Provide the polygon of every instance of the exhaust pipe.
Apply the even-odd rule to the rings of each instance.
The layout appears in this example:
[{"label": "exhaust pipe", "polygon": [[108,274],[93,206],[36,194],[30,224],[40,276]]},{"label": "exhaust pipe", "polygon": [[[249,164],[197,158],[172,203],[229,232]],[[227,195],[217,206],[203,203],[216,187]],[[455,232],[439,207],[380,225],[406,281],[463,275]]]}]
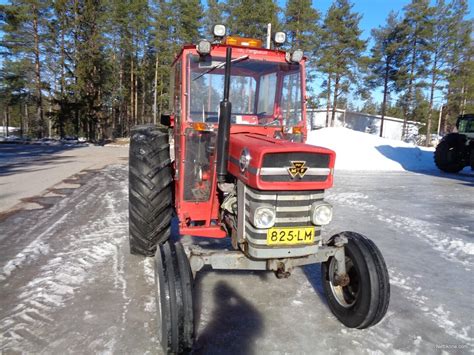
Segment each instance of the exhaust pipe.
[{"label": "exhaust pipe", "polygon": [[232,48],[227,47],[226,52],[226,61],[224,83],[224,92],[223,101],[220,102],[220,110],[218,131],[217,140],[217,158],[216,167],[217,181],[220,183],[225,182],[227,174],[227,168],[229,144],[231,120],[231,111],[232,105],[229,99],[231,68],[231,64]]}]

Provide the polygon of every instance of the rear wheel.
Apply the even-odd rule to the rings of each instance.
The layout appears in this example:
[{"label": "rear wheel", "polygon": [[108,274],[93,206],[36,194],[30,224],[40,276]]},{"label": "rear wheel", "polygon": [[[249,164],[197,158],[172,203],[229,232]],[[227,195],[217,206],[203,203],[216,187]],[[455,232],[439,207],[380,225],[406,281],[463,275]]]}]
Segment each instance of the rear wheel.
[{"label": "rear wheel", "polygon": [[452,173],[456,173],[463,169],[466,165],[463,158],[464,154],[465,147],[463,143],[458,140],[451,139],[447,139],[440,142],[436,148],[434,155],[434,160],[437,167],[441,170],[445,172]]},{"label": "rear wheel", "polygon": [[347,327],[363,329],[377,324],[386,313],[389,304],[390,292],[389,277],[384,260],[379,250],[371,240],[362,235],[352,232],[344,232],[343,234],[348,240],[345,250],[346,271],[349,277],[349,283],[345,286],[338,286],[336,282],[337,261],[333,256],[326,262],[322,264],[323,285],[330,309],[337,318]]},{"label": "rear wheel", "polygon": [[155,255],[156,245],[165,242],[171,234],[171,221],[173,210],[172,170],[169,152],[168,132],[151,125],[142,125],[133,129],[130,142],[129,173],[129,240],[131,253],[147,256]]},{"label": "rear wheel", "polygon": [[155,274],[158,338],[165,352],[174,354],[186,352],[192,348],[194,335],[194,326],[193,309],[192,290],[193,280],[190,265],[181,243],[173,243],[169,241],[158,247],[155,257]]}]

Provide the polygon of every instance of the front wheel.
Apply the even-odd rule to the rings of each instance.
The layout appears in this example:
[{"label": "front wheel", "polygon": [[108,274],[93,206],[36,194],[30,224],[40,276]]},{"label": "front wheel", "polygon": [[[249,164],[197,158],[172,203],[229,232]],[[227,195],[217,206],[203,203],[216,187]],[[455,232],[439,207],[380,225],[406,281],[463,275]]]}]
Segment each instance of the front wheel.
[{"label": "front wheel", "polygon": [[364,329],[377,324],[385,315],[389,304],[390,292],[389,275],[382,254],[372,241],[364,236],[353,232],[340,233],[347,238],[348,242],[345,246],[345,260],[346,270],[350,282],[344,286],[340,286],[335,282],[337,273],[337,261],[333,256],[326,262],[322,264],[323,286],[328,302],[329,307],[335,316],[346,326],[352,328]]}]

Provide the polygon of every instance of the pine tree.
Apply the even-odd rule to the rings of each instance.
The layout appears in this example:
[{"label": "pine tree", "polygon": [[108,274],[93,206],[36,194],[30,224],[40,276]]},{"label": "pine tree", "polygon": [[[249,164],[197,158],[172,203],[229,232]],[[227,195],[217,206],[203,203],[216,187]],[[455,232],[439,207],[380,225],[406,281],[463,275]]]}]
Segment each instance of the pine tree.
[{"label": "pine tree", "polygon": [[331,123],[333,126],[335,119],[335,115],[340,95],[349,91],[352,83],[354,82],[358,67],[361,63],[366,44],[360,37],[362,32],[359,27],[359,23],[361,18],[359,14],[352,12],[353,5],[347,0],[336,0],[327,12],[322,28],[323,30],[322,43],[320,51],[321,55],[319,62],[320,71],[327,75],[327,86],[326,84],[328,114],[329,114],[330,98],[332,92],[332,104]]},{"label": "pine tree", "polygon": [[300,49],[309,54],[313,54],[319,46],[321,31],[318,22],[320,18],[319,12],[315,9],[312,6],[311,0],[289,0],[286,6],[284,14],[285,23],[284,24],[284,29],[288,37],[287,40],[292,49]]},{"label": "pine tree", "polygon": [[94,0],[85,0],[79,8],[80,20],[78,36],[79,44],[77,51],[77,55],[78,61],[76,71],[80,101],[85,114],[84,126],[89,140],[93,140],[97,139],[96,133],[97,125],[100,121],[102,117],[102,106],[105,101],[105,93],[103,89],[107,73],[107,69],[104,54],[104,38],[102,32],[101,24],[104,19],[105,14],[104,9],[101,4]]},{"label": "pine tree", "polygon": [[272,0],[228,0],[225,10],[227,14],[227,21],[230,33],[241,36],[254,38],[263,40],[266,36],[268,23],[272,23],[272,30],[275,31],[279,28],[278,13],[279,10],[277,4]]},{"label": "pine tree", "polygon": [[407,79],[404,97],[406,110],[404,116],[403,134],[406,135],[407,131],[407,119],[416,120],[415,109],[415,89],[426,86],[425,81],[427,74],[427,70],[429,59],[429,55],[427,51],[427,42],[432,33],[433,22],[432,21],[432,9],[429,5],[429,0],[411,0],[413,1],[404,8],[405,15],[403,21],[404,28],[402,33],[405,37],[406,47],[408,54]]},{"label": "pine tree", "polygon": [[404,71],[403,64],[406,54],[404,45],[404,39],[400,21],[397,18],[397,13],[391,12],[388,17],[385,26],[372,30],[372,36],[374,40],[374,44],[371,50],[371,57],[368,65],[369,71],[369,75],[367,79],[369,88],[372,89],[376,87],[383,87],[383,100],[381,106],[381,114],[380,137],[384,136],[383,135],[384,120],[386,113],[388,98],[392,90],[397,90],[397,86]]},{"label": "pine tree", "polygon": [[440,82],[446,78],[448,61],[450,48],[452,41],[450,37],[453,33],[451,28],[462,21],[465,12],[459,12],[453,13],[450,4],[446,4],[444,0],[438,0],[435,5],[432,11],[432,32],[427,42],[427,51],[430,57],[429,90],[429,106],[426,129],[427,131],[426,146],[429,146],[431,142],[431,131],[434,106],[434,101],[435,91],[441,89]]},{"label": "pine tree", "polygon": [[46,134],[46,125],[43,104],[43,87],[42,74],[43,44],[44,34],[49,16],[50,5],[48,0],[15,0],[9,5],[2,6],[5,14],[3,24],[1,29],[4,33],[2,46],[9,56],[20,60],[27,57],[34,65],[33,69],[34,75],[35,91],[33,96],[35,100],[36,106],[37,135],[41,137]]},{"label": "pine tree", "polygon": [[459,14],[458,21],[451,23],[450,30],[450,42],[447,62],[447,79],[446,106],[443,111],[445,115],[443,121],[442,130],[445,134],[449,129],[453,127],[458,114],[474,112],[474,45],[472,39],[473,25],[473,21],[464,19],[468,12],[467,3],[463,0],[454,0],[451,4],[450,8],[453,14]]},{"label": "pine tree", "polygon": [[172,23],[174,23],[175,30],[174,35],[175,36],[174,41],[178,46],[191,43],[196,43],[201,36],[201,21],[204,16],[202,6],[200,0],[171,0],[172,19]]},{"label": "pine tree", "polygon": [[172,10],[170,4],[160,0],[152,7],[152,30],[154,54],[154,67],[153,90],[153,123],[158,123],[158,113],[162,113],[165,109],[164,107],[168,101],[169,73],[169,66],[172,61],[174,52],[174,46],[172,42],[173,25]]},{"label": "pine tree", "polygon": [[[287,36],[287,41],[289,49],[301,49],[306,54],[308,59],[307,64],[307,84],[314,81],[316,65],[318,54],[317,50],[320,46],[321,30],[319,25],[320,13],[312,7],[311,0],[289,0],[286,6],[284,14],[284,29]],[[307,86],[307,92],[310,93],[311,86]]]}]

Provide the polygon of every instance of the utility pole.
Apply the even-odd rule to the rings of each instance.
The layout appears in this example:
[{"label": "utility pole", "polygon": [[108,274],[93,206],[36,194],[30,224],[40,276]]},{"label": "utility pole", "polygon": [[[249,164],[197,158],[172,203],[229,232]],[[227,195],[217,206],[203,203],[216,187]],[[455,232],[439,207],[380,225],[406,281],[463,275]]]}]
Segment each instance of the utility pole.
[{"label": "utility pole", "polygon": [[442,116],[443,109],[443,105],[441,103],[440,108],[439,117],[437,130],[437,134],[438,136],[440,135],[440,131]]}]

